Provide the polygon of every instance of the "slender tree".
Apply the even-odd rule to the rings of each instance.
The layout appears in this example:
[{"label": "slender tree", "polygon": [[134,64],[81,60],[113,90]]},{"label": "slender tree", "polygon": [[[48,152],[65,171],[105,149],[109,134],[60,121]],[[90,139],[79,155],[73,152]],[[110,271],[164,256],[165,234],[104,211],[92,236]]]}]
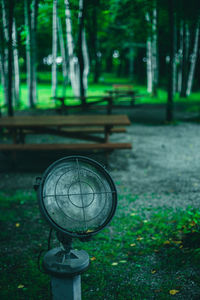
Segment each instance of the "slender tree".
[{"label": "slender tree", "polygon": [[33,90],[32,91],[34,103],[38,102],[37,101],[37,61],[36,63],[37,51],[36,37],[37,27],[37,22],[38,10],[39,0],[33,0],[31,6],[32,6],[31,9],[31,56],[32,74],[32,78],[33,82],[32,86]]},{"label": "slender tree", "polygon": [[34,104],[33,93],[32,94],[33,88],[32,68],[31,51],[31,20],[30,1],[28,0],[24,0],[25,19],[26,35],[26,62],[27,78],[28,96],[29,106],[34,108]]},{"label": "slender tree", "polygon": [[52,96],[54,99],[57,95],[57,60],[56,62],[57,56],[57,39],[58,41],[57,32],[57,28],[58,28],[57,24],[58,12],[57,13],[58,7],[58,2],[57,0],[53,0],[53,10],[52,35],[53,39],[52,37]]},{"label": "slender tree", "polygon": [[[152,62],[152,45],[151,36],[149,32],[147,33],[146,50],[146,54],[147,74],[147,89],[148,93],[152,93],[153,89],[153,79]],[[146,19],[148,23],[149,25],[150,23],[150,18],[149,13],[146,13]]]},{"label": "slender tree", "polygon": [[84,26],[85,8],[85,1],[83,0],[79,0],[79,17],[78,15],[79,23],[79,27],[78,46],[78,55],[79,65],[80,73],[79,71],[80,90],[80,94],[83,107],[84,106],[85,106],[86,99],[85,98],[85,89],[83,79],[84,66],[83,47],[83,34]]},{"label": "slender tree", "polygon": [[18,107],[20,104],[20,80],[19,63],[18,46],[17,39],[17,35],[16,26],[15,17],[13,20],[13,48],[14,66],[14,93],[15,103]]},{"label": "slender tree", "polygon": [[156,96],[157,94],[158,76],[158,53],[157,36],[157,8],[156,6],[157,2],[155,1],[154,0],[154,4],[152,16],[152,53],[152,65],[153,83],[153,95]]},{"label": "slender tree", "polygon": [[5,0],[1,0],[2,12],[2,18],[3,32],[1,44],[1,68],[2,84],[4,88],[4,94],[5,104],[9,103],[8,102],[8,53],[9,33],[9,27],[8,10],[8,6],[7,8],[8,2],[5,2]]},{"label": "slender tree", "polygon": [[13,0],[9,0],[8,7],[8,114],[9,116],[13,116],[13,105],[12,92],[13,74],[13,56],[12,41],[12,37],[13,19],[13,14],[15,1]]},{"label": "slender tree", "polygon": [[170,47],[170,59],[168,77],[168,98],[166,110],[166,118],[168,122],[171,122],[173,119],[173,96],[174,78],[174,74],[175,54],[175,19],[174,4],[174,0],[168,0],[169,8],[169,21]]},{"label": "slender tree", "polygon": [[4,92],[4,103],[7,104],[8,102],[8,88],[7,73],[5,69],[5,57],[4,40],[2,34],[2,32],[0,32],[0,65],[1,81]]},{"label": "slender tree", "polygon": [[181,19],[180,23],[179,36],[179,42],[178,59],[178,73],[177,77],[178,75],[177,84],[177,90],[180,94],[182,87],[182,65],[183,49],[183,22]]},{"label": "slender tree", "polygon": [[200,19],[198,18],[196,27],[195,34],[194,44],[193,51],[191,55],[191,61],[189,73],[188,78],[187,84],[186,95],[189,96],[191,92],[193,81],[195,69],[197,59],[198,51],[199,35],[199,31]]},{"label": "slender tree", "polygon": [[73,40],[72,29],[71,14],[69,4],[69,0],[65,0],[65,13],[66,29],[67,43],[67,47],[69,62],[69,74],[72,87],[73,91],[75,96],[78,97],[80,96],[80,92],[79,73],[80,72],[79,67],[78,59],[74,53],[74,42]]},{"label": "slender tree", "polygon": [[63,34],[62,23],[60,18],[58,17],[57,23],[58,27],[58,31],[60,47],[62,59],[62,64],[63,82],[63,97],[65,97],[66,93],[66,89],[68,81],[68,74],[67,63],[66,54],[64,38]]},{"label": "slender tree", "polygon": [[188,71],[189,53],[189,43],[190,35],[188,23],[185,19],[183,29],[183,50],[182,67],[182,79],[181,90],[181,94],[180,92],[181,97],[185,97],[187,96],[186,93],[187,85]]},{"label": "slender tree", "polygon": [[29,106],[34,108],[36,101],[36,30],[37,18],[38,4],[38,0],[24,0],[25,25],[26,31],[26,57],[27,75],[28,97]]}]

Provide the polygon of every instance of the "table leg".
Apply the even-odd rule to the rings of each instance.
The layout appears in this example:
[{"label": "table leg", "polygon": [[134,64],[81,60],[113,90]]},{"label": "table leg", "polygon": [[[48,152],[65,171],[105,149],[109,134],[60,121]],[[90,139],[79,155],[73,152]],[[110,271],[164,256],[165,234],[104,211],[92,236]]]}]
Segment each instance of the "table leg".
[{"label": "table leg", "polygon": [[113,126],[111,125],[106,125],[104,131],[105,136],[104,140],[106,144],[109,140],[109,138],[111,131],[111,130]]}]

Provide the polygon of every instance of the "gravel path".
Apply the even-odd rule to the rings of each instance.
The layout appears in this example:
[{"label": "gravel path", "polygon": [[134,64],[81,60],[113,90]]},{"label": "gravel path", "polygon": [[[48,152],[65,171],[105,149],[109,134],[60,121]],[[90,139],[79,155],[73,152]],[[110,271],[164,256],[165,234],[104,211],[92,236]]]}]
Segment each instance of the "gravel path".
[{"label": "gravel path", "polygon": [[[134,203],[135,207],[163,206],[178,207],[199,206],[200,198],[200,125],[193,123],[183,122],[176,125],[158,125],[164,115],[163,111],[158,111],[153,115],[157,117],[158,124],[142,124],[133,122],[131,126],[127,128],[127,134],[116,134],[111,136],[112,141],[132,142],[133,150],[122,150],[114,151],[109,157],[109,165],[108,169],[116,182],[120,193],[130,193],[141,196]],[[25,156],[19,156],[17,168],[13,172],[9,158],[0,153],[0,189],[8,190],[21,189],[32,189],[34,181],[36,176],[40,176],[48,165],[59,157],[45,154],[37,154]],[[45,141],[54,142],[59,142],[60,138],[42,135],[36,138]],[[138,109],[133,117],[137,122],[145,114]],[[92,156],[101,162],[105,163],[105,158],[101,155],[97,156]],[[146,112],[146,119],[153,117],[152,110],[150,116],[148,110]],[[34,136],[29,138],[29,143],[37,137]]]},{"label": "gravel path", "polygon": [[141,196],[134,203],[134,207],[138,207],[166,206],[175,208],[181,207],[185,208],[190,205],[199,207],[200,201],[200,138],[200,125],[189,123],[182,123],[175,126],[170,125],[160,126],[134,124],[128,130],[128,134],[123,141],[132,142],[133,147],[132,151],[127,151],[118,153],[114,153],[111,157],[110,165],[113,170],[112,173],[115,180],[119,182],[120,191],[122,194],[125,185],[130,193]]}]

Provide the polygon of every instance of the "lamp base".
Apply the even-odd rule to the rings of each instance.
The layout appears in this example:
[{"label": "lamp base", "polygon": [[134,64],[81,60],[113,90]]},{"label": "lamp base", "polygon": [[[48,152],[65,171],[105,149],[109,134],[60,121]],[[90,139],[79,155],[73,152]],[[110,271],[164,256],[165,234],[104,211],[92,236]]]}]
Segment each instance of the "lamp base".
[{"label": "lamp base", "polygon": [[79,250],[71,250],[67,252],[60,247],[59,247],[52,249],[45,254],[43,261],[43,267],[46,273],[47,273],[56,277],[72,277],[80,274],[84,272],[89,266],[89,256],[87,252],[83,250],[77,251]]}]

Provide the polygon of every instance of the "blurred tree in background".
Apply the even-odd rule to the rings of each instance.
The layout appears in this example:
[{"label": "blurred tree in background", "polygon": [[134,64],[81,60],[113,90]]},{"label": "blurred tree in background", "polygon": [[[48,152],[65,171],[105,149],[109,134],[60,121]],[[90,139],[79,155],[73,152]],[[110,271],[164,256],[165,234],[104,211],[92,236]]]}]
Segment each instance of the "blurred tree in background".
[{"label": "blurred tree in background", "polygon": [[[39,72],[52,70],[52,97],[57,97],[57,70],[62,71],[63,77],[63,97],[65,97],[67,85],[71,85],[75,96],[81,98],[83,105],[87,96],[88,76],[89,72],[95,83],[102,79],[104,73],[114,73],[119,77],[125,77],[136,84],[147,84],[147,93],[157,96],[157,88],[161,86],[168,89],[168,110],[173,110],[173,95],[178,92],[183,98],[189,96],[193,88],[199,88],[200,80],[199,38],[200,4],[198,0],[165,0],[161,1],[155,0],[55,0],[39,0],[9,1],[1,0],[0,37],[0,67],[1,81],[4,93],[4,102],[9,108],[9,114],[12,114],[12,106],[20,104],[20,82],[22,78],[21,74],[26,73],[28,93],[27,102],[31,108],[37,104],[37,81],[40,81]],[[172,115],[168,114],[168,119],[172,119]]]}]

